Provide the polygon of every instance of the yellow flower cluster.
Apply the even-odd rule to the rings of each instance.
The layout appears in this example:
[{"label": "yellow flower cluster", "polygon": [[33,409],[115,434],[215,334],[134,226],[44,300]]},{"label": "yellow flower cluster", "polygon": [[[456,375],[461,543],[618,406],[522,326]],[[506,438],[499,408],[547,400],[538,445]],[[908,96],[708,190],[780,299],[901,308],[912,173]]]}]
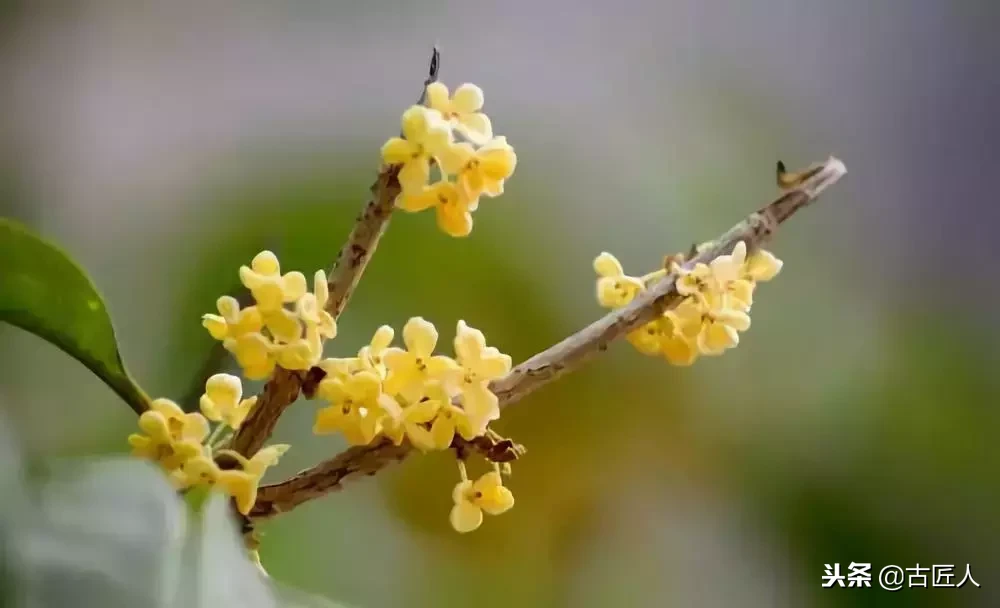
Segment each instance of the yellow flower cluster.
[{"label": "yellow flower cluster", "polygon": [[[481,111],[484,101],[482,89],[472,84],[463,84],[450,96],[447,86],[436,82],[426,88],[426,105],[411,106],[402,116],[402,136],[392,138],[382,147],[381,156],[386,164],[400,166],[398,178],[402,192],[395,202],[399,208],[413,213],[435,207],[438,226],[446,233],[455,237],[467,236],[472,231],[472,212],[476,210],[481,196],[496,197],[503,193],[504,181],[512,175],[516,165],[516,155],[504,136],[494,136],[489,118]],[[436,166],[440,178],[430,184],[432,169]]]},{"label": "yellow flower cluster", "polygon": [[[395,331],[389,326],[380,327],[371,340],[355,357],[323,360],[318,364],[327,374],[317,387],[317,397],[329,403],[318,411],[313,430],[318,434],[340,433],[353,445],[365,445],[381,435],[399,446],[405,439],[422,451],[447,450],[457,435],[469,441],[486,433],[488,425],[500,415],[497,396],[488,389],[488,383],[510,372],[512,358],[487,345],[483,333],[459,320],[454,343],[455,358],[434,354],[440,336],[434,325],[420,317],[413,317],[405,324],[402,333],[405,348],[391,347]],[[484,478],[474,484],[465,478],[463,466],[463,481],[454,493],[456,504],[450,521],[457,530],[464,532],[477,528],[482,519],[481,511],[497,514],[513,506],[513,498],[509,491],[501,486],[499,476]]]},{"label": "yellow flower cluster", "polygon": [[[135,455],[156,462],[165,470],[174,486],[181,490],[197,487],[217,487],[232,496],[240,513],[247,514],[255,502],[259,483],[266,469],[276,463],[281,455],[288,449],[288,445],[273,445],[259,451],[249,459],[229,450],[216,448],[225,441],[225,431],[235,432],[256,403],[256,396],[244,400],[241,381],[238,377],[226,374],[217,374],[208,379],[200,404],[201,413],[186,413],[173,401],[166,399],[154,399],[149,410],[140,415],[138,423],[141,432],[127,437]],[[219,457],[227,458],[233,465],[222,468],[218,463]],[[216,422],[217,426],[210,435],[210,421]]]},{"label": "yellow flower cluster", "polygon": [[[674,262],[670,270],[681,272],[676,284],[678,293],[685,297],[678,306],[666,312],[659,318],[628,334],[627,339],[638,351],[651,356],[661,356],[674,365],[689,366],[701,355],[719,355],[738,344],[740,332],[749,329],[752,297],[757,283],[770,280],[780,272],[783,263],[767,251],[759,250],[748,256],[745,243],[740,241],[731,253],[717,257],[708,264],[699,263],[687,272]],[[666,274],[666,268],[641,277],[626,275],[620,262],[610,253],[603,253],[594,260],[594,268],[597,274],[597,300],[603,307],[618,308],[626,305],[648,286]]]},{"label": "yellow flower cluster", "polygon": [[287,370],[308,370],[321,359],[324,341],[335,337],[337,330],[335,320],[325,309],[329,296],[326,275],[322,270],[315,272],[313,293],[309,293],[305,276],[299,272],[282,273],[277,257],[271,251],[263,251],[253,258],[250,266],[241,267],[239,273],[241,282],[252,294],[256,304],[242,309],[234,297],[224,296],[217,300],[218,314],[203,315],[203,326],[233,354],[247,379],[257,380],[267,378],[278,364]]},{"label": "yellow flower cluster", "polygon": [[324,360],[318,364],[327,374],[316,389],[319,398],[330,403],[317,413],[313,431],[319,434],[342,433],[351,444],[360,445],[369,443],[380,434],[400,445],[405,437],[417,448],[426,451],[448,449],[456,433],[468,441],[485,433],[488,424],[499,417],[498,399],[488,388],[489,382],[506,374],[512,365],[510,357],[487,345],[483,333],[459,321],[454,342],[456,358],[433,354],[439,338],[434,325],[420,317],[413,317],[403,327],[404,348],[390,347],[395,332],[388,326],[382,326],[356,357]]}]

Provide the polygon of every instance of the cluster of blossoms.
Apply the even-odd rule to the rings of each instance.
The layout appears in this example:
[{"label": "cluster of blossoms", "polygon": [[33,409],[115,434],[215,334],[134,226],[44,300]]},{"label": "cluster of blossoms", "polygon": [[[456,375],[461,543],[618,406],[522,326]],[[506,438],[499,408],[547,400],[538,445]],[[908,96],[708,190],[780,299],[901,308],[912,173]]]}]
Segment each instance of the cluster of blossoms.
[{"label": "cluster of blossoms", "polygon": [[[402,119],[402,136],[390,139],[382,148],[381,155],[384,163],[400,166],[398,177],[401,192],[394,204],[405,211],[416,212],[435,207],[438,226],[446,233],[455,237],[467,236],[472,230],[472,212],[476,210],[481,196],[496,197],[503,193],[504,181],[512,175],[516,165],[516,155],[504,136],[494,136],[489,118],[481,111],[484,101],[482,89],[472,84],[463,84],[450,96],[447,86],[436,82],[426,86],[425,105],[414,105],[404,112]],[[438,179],[431,184],[433,168],[437,169]]]},{"label": "cluster of blossoms", "polygon": [[335,338],[337,331],[335,320],[325,309],[329,295],[326,275],[322,270],[315,272],[313,293],[308,293],[305,275],[298,271],[282,274],[278,258],[271,251],[263,251],[253,258],[250,267],[242,266],[239,272],[240,280],[253,296],[256,304],[242,309],[235,298],[228,296],[220,297],[217,302],[218,314],[203,315],[203,325],[215,339],[222,341],[225,348],[233,354],[247,379],[256,380],[268,378],[278,364],[286,370],[308,370],[321,359],[324,340]]},{"label": "cluster of blossoms", "polygon": [[[439,337],[435,326],[421,317],[413,317],[404,325],[402,335],[405,348],[391,347],[395,331],[389,326],[381,326],[355,357],[323,359],[318,365],[326,374],[316,390],[317,396],[329,404],[318,410],[313,431],[318,434],[340,433],[353,445],[365,445],[382,436],[399,446],[405,440],[421,451],[445,450],[451,447],[456,435],[467,441],[486,434],[489,423],[500,417],[498,398],[488,388],[488,383],[510,372],[511,358],[494,347],[487,346],[483,333],[459,320],[453,345],[456,358],[434,354]],[[513,506],[513,496],[502,484],[499,465],[475,482],[467,480],[464,464],[460,462],[462,481],[456,486],[451,521],[454,528],[461,532],[473,531],[482,522],[482,511],[497,515]]]},{"label": "cluster of blossoms", "polygon": [[603,307],[615,309],[625,306],[650,285],[665,276],[669,270],[679,275],[676,284],[677,292],[685,298],[674,308],[667,311],[659,318],[628,334],[627,340],[643,354],[664,357],[670,364],[685,366],[693,364],[699,355],[720,355],[726,350],[739,344],[739,333],[750,328],[750,313],[756,283],[773,279],[781,269],[782,262],[767,251],[757,250],[748,257],[745,243],[740,241],[730,254],[718,256],[708,264],[700,263],[685,271],[678,263],[682,256],[670,256],[668,267],[640,277],[626,275],[620,262],[610,253],[602,253],[593,262],[597,275],[597,300]]},{"label": "cluster of blossoms", "polygon": [[[309,293],[302,272],[282,273],[277,257],[265,250],[240,269],[240,279],[253,296],[254,304],[242,309],[234,298],[224,296],[216,302],[220,314],[204,314],[203,326],[233,354],[247,379],[266,379],[278,365],[287,370],[323,370],[314,396],[328,403],[317,412],[313,431],[318,434],[341,433],[351,445],[365,445],[383,437],[400,446],[406,440],[419,451],[448,450],[457,436],[468,442],[487,433],[489,424],[500,417],[498,397],[489,390],[489,383],[511,371],[511,357],[488,345],[482,332],[459,320],[453,342],[455,358],[434,353],[440,336],[434,325],[420,317],[411,318],[402,329],[403,348],[391,346],[396,332],[389,326],[382,326],[354,358],[322,358],[324,342],[336,335],[336,322],[326,310],[329,289],[324,272],[316,272],[313,293]],[[179,488],[213,485],[233,496],[241,513],[250,512],[262,474],[288,447],[282,445],[265,448],[249,459],[223,448],[228,438],[226,430],[237,431],[257,399],[243,399],[240,378],[219,373],[208,380],[199,413],[185,413],[174,403],[160,398],[138,420],[143,433],[128,438],[137,455],[159,462]],[[502,484],[499,464],[475,482],[468,480],[464,463],[459,462],[461,479],[455,490],[451,522],[457,531],[473,531],[482,522],[482,512],[499,514],[513,506],[513,496]],[[210,435],[209,420],[219,423]],[[227,460],[235,466],[219,468]]]},{"label": "cluster of blossoms", "polygon": [[[259,451],[249,459],[233,451],[221,448],[231,434],[237,430],[256,403],[256,396],[244,400],[241,381],[238,377],[226,374],[216,374],[206,381],[205,391],[200,400],[200,413],[186,413],[174,402],[168,399],[155,399],[150,408],[139,417],[138,424],[141,431],[128,437],[134,455],[156,462],[164,469],[172,483],[181,491],[197,487],[216,487],[231,495],[240,513],[247,514],[255,502],[259,483],[266,469],[273,465],[287,449],[288,445],[273,445]],[[215,429],[210,431],[210,421],[216,423]]]}]

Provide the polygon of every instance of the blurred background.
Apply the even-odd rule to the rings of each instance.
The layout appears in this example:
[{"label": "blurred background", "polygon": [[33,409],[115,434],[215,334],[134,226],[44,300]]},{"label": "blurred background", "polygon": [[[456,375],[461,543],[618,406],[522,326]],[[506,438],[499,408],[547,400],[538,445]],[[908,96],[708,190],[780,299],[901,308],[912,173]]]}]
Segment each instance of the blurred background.
[{"label": "blurred background", "polygon": [[[397,215],[327,352],[347,356],[366,343],[377,326],[421,315],[437,324],[447,345],[460,318],[483,330],[491,342],[520,361],[603,314],[594,301],[592,258],[603,250],[616,254],[632,275],[648,272],[667,254],[715,236],[774,196],[773,166],[779,158],[796,167],[836,154],[850,173],[816,205],[787,224],[770,248],[787,263],[780,277],[757,292],[753,326],[737,350],[683,370],[643,357],[622,343],[576,374],[507,409],[496,428],[529,447],[510,481],[518,506],[470,535],[456,535],[447,524],[456,469],[447,454],[415,458],[264,526],[262,559],[275,579],[356,606],[995,606],[1000,604],[1000,395],[995,228],[1000,210],[990,176],[998,172],[998,5],[990,0],[879,2],[856,0],[459,2],[92,1],[6,0],[0,6],[0,210],[60,243],[82,263],[105,295],[131,370],[151,395],[180,399],[188,392],[212,342],[198,321],[220,294],[236,290],[237,268],[264,247],[278,252],[285,268],[309,271],[330,265],[374,177],[380,147],[419,92],[432,44],[441,45],[443,83],[482,85],[495,130],[514,143],[520,162],[503,198],[483,201],[470,239],[450,239],[435,229],[432,214]],[[0,328],[0,402],[32,459],[42,462],[124,451],[135,416],[81,365],[35,337],[6,326]],[[888,565],[968,564],[981,588],[888,591],[821,588],[824,563]],[[302,401],[281,420],[275,439],[295,445],[269,479],[282,478],[342,449],[339,439],[309,436],[315,404]]]}]

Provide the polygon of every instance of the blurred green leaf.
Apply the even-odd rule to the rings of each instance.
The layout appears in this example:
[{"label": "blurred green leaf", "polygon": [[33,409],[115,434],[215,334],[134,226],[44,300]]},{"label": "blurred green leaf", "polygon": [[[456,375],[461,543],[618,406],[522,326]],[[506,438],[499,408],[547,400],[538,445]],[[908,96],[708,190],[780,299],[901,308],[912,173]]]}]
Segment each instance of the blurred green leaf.
[{"label": "blurred green leaf", "polygon": [[93,463],[60,472],[41,487],[37,504],[19,516],[18,556],[25,574],[20,592],[26,605],[63,606],[133,606],[172,607],[184,538],[186,510],[162,474],[148,463],[137,460],[113,460]]},{"label": "blurred green leaf", "polygon": [[256,567],[247,557],[247,553],[231,517],[228,498],[219,493],[213,493],[204,506],[198,527],[190,532],[184,558],[182,580],[175,603],[177,607],[200,607],[237,606],[249,608],[269,608],[277,606],[273,593]]},{"label": "blurred green leaf", "polygon": [[84,271],[63,251],[32,233],[26,227],[6,218],[0,218],[0,320],[22,328],[50,342],[78,360],[99,377],[136,411],[140,413],[146,409],[149,399],[138,385],[129,377],[121,358],[111,321],[102,298]]},{"label": "blurred green leaf", "polygon": [[0,487],[6,500],[0,518],[0,606],[68,606],[85,607],[138,606],[154,608],[278,608],[335,608],[339,605],[270,583],[250,560],[231,515],[228,498],[213,492],[200,514],[192,512],[154,465],[135,459],[104,460],[61,469],[37,488],[32,501],[28,499],[17,449],[0,418]]}]

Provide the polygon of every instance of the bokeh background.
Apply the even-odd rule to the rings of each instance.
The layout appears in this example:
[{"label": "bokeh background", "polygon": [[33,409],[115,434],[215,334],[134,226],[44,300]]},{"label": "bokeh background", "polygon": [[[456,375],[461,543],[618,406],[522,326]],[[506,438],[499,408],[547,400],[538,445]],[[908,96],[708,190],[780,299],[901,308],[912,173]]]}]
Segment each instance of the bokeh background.
[{"label": "bokeh background", "polygon": [[[236,284],[236,268],[263,247],[274,249],[289,269],[328,267],[368,192],[382,144],[419,91],[432,43],[442,48],[442,81],[482,85],[495,128],[516,146],[520,163],[504,197],[482,204],[470,239],[450,239],[435,230],[431,214],[397,215],[328,352],[351,354],[380,326],[420,314],[438,325],[449,342],[458,318],[484,330],[490,340],[520,361],[597,317],[591,259],[603,249],[615,253],[635,275],[654,268],[663,255],[712,237],[772,197],[775,159],[799,166],[837,154],[850,172],[821,202],[782,229],[771,249],[787,263],[778,280],[759,289],[752,328],[736,351],[678,370],[619,345],[583,370],[506,410],[497,428],[529,446],[510,483],[518,506],[470,535],[453,534],[446,520],[457,471],[446,455],[416,458],[267,524],[262,556],[275,579],[357,606],[994,606],[1000,604],[1000,405],[997,243],[1000,208],[991,178],[998,174],[998,5],[992,1],[864,0],[445,2],[93,1],[0,1],[0,209],[62,244],[85,265],[107,298],[128,364],[151,395],[183,397],[211,344],[198,318]],[[25,332],[0,326],[0,404],[37,462],[123,451],[135,416],[79,364]],[[902,591],[820,588],[824,563],[969,565],[981,588]],[[295,445],[271,478],[283,477],[341,449],[339,440],[308,435],[315,404],[300,402],[281,420],[276,439]]]}]

